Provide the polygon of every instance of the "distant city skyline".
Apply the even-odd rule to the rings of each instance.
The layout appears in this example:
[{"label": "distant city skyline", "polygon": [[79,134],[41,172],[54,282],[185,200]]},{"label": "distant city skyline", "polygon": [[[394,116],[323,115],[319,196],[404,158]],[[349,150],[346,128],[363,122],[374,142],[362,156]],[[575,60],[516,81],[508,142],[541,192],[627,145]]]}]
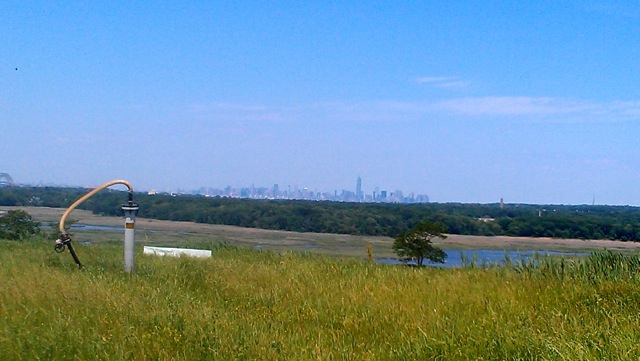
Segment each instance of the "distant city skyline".
[{"label": "distant city skyline", "polygon": [[[348,202],[408,203],[429,203],[429,196],[425,193],[405,192],[399,189],[390,190],[375,186],[368,195],[362,188],[362,179],[359,175],[356,179],[355,188],[336,187],[333,191],[312,189],[307,187],[287,184],[286,189],[281,189],[280,184],[276,183],[271,187],[263,186],[244,186],[228,185],[221,188],[212,186],[202,186],[196,189],[185,189],[180,187],[173,189],[136,189],[136,191],[152,194],[162,193],[173,194],[186,194],[210,196],[222,196],[242,198],[267,199],[289,199],[343,201]],[[80,187],[93,188],[93,185],[82,186],[78,185],[45,183],[32,184],[15,182],[10,174],[0,172],[0,186],[43,186],[66,187]]]},{"label": "distant city skyline", "polygon": [[[425,193],[417,194],[413,192],[406,193],[399,189],[392,190],[382,189],[376,186],[369,194],[362,190],[362,179],[358,175],[354,190],[343,188],[336,188],[332,191],[322,190],[310,190],[310,188],[287,185],[286,189],[282,189],[278,183],[270,187],[264,186],[236,186],[228,185],[222,188],[203,186],[197,189],[188,190],[179,188],[172,190],[140,189],[134,190],[151,194],[165,193],[170,194],[183,194],[255,199],[277,199],[318,200],[352,202],[391,203],[429,203],[429,196]],[[77,185],[42,183],[37,184],[15,183],[9,173],[0,173],[0,186],[43,186],[66,187],[82,187]],[[90,189],[94,186],[84,186]]]},{"label": "distant city skyline", "polygon": [[[235,183],[221,187],[217,186],[202,186],[194,188],[177,187],[167,189],[153,188],[140,188],[134,187],[135,191],[150,194],[196,195],[256,199],[268,199],[319,200],[353,202],[392,203],[449,203],[432,200],[427,192],[418,193],[413,191],[408,192],[392,187],[387,188],[376,186],[368,193],[362,190],[362,179],[358,175],[354,191],[346,187],[335,187],[331,190],[320,190],[307,187],[287,184],[285,189],[277,182],[270,187],[261,185],[257,186],[253,183],[249,186],[239,186]],[[43,182],[33,183],[15,182],[10,174],[0,172],[0,187],[7,186],[82,188],[94,188],[100,184],[88,184],[84,185],[63,183]],[[502,204],[507,203],[503,197],[497,197],[496,200],[490,200],[486,202],[461,202],[459,203]],[[609,204],[597,202],[596,195],[592,194],[590,202],[574,203],[574,205],[609,205]],[[533,204],[560,204],[558,203],[537,203],[512,201],[508,203]]]},{"label": "distant city skyline", "polygon": [[[332,191],[326,190],[313,190],[306,187],[302,187],[287,185],[284,189],[277,183],[270,187],[266,186],[254,186],[256,185],[238,187],[229,185],[222,188],[212,187],[201,187],[195,190],[176,190],[176,193],[210,196],[219,196],[239,198],[262,199],[284,199],[317,200],[352,202],[395,203],[429,203],[429,196],[425,193],[417,194],[413,192],[406,193],[399,189],[389,190],[376,187],[369,193],[365,193],[362,189],[362,179],[358,175],[354,189],[341,188],[337,188]],[[156,194],[157,190],[150,190],[149,194]],[[166,193],[174,193],[170,192],[163,191]]]}]

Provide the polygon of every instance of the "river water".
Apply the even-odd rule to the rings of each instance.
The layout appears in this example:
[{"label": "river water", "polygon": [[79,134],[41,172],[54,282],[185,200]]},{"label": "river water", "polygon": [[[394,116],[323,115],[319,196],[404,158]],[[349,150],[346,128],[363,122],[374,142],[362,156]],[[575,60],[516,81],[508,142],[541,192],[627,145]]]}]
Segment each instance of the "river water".
[{"label": "river water", "polygon": [[[584,252],[569,252],[540,250],[518,251],[492,250],[444,250],[447,255],[445,264],[431,263],[425,260],[425,265],[429,266],[449,268],[462,267],[466,261],[467,264],[472,261],[476,266],[500,265],[504,264],[507,257],[511,259],[511,261],[515,263],[521,260],[526,260],[536,255],[541,256],[564,256],[568,257],[585,256],[589,254]],[[402,264],[406,263],[394,258],[380,258],[375,261],[384,264]],[[408,264],[415,264],[415,262],[408,262]]]}]

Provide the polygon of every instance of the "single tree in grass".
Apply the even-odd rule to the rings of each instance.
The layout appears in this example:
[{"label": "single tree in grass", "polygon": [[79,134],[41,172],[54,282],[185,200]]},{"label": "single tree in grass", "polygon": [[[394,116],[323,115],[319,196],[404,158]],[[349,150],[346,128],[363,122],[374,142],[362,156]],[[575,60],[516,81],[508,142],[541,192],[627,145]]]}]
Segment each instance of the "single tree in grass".
[{"label": "single tree in grass", "polygon": [[25,210],[11,210],[0,216],[0,238],[4,238],[12,240],[22,240],[38,232],[39,223],[32,220],[32,218]]},{"label": "single tree in grass", "polygon": [[443,234],[446,230],[445,226],[441,224],[428,221],[423,221],[411,229],[405,232],[395,239],[393,246],[394,251],[404,260],[415,260],[418,266],[422,266],[425,259],[433,262],[444,263],[447,256],[445,252],[441,249],[432,245],[433,238],[447,239],[447,236]]}]

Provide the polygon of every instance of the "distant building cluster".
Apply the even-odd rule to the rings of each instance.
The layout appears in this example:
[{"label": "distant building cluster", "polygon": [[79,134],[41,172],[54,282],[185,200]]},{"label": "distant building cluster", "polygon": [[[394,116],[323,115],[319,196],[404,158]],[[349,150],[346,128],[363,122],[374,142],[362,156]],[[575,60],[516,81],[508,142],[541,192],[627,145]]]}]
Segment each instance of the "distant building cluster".
[{"label": "distant building cluster", "polygon": [[[178,192],[211,197],[217,196],[222,197],[256,199],[277,199],[300,200],[327,201],[354,202],[381,203],[429,203],[429,195],[409,193],[405,195],[401,190],[390,191],[386,190],[380,190],[378,186],[371,194],[365,194],[362,189],[362,181],[359,176],[357,179],[355,190],[350,190],[344,189],[340,191],[336,190],[332,192],[318,192],[295,186],[280,187],[280,184],[275,184],[271,187],[257,187],[253,186],[249,187],[236,188],[228,186],[223,189],[207,187],[203,187],[198,190],[190,192]],[[149,194],[156,194],[152,190]]]}]

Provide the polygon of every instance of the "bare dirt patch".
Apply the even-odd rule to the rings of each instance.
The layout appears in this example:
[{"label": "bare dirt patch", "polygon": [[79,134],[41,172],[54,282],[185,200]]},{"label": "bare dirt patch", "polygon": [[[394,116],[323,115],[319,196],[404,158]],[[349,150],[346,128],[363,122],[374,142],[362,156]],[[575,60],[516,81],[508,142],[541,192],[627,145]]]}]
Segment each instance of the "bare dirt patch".
[{"label": "bare dirt patch", "polygon": [[449,235],[447,239],[433,242],[442,248],[449,249],[476,249],[537,250],[574,251],[604,249],[624,251],[635,251],[640,250],[640,243],[606,240],[557,239],[551,238],[518,237],[496,236],[489,237],[483,236],[453,235]]}]

